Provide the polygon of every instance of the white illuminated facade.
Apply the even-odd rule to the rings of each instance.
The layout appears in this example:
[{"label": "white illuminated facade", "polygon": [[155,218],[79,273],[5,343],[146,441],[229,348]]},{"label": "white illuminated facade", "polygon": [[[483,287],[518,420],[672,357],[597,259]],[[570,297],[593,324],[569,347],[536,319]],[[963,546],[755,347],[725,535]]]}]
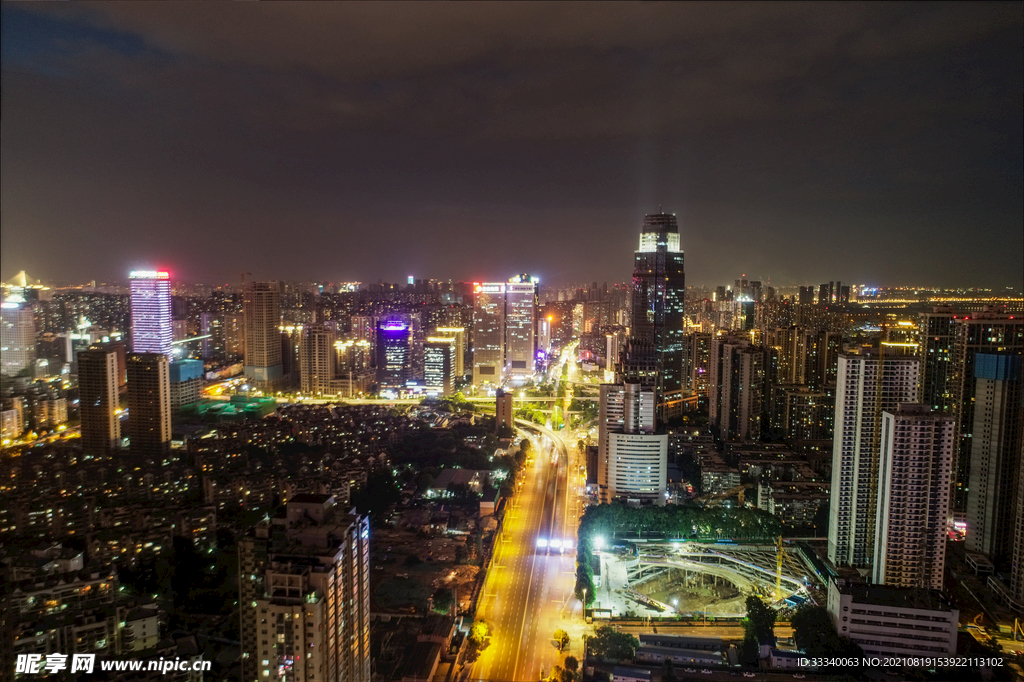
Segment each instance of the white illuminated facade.
[{"label": "white illuminated facade", "polygon": [[598,478],[600,501],[609,502],[617,498],[634,501],[664,504],[667,484],[667,455],[668,435],[655,433],[656,396],[653,388],[641,386],[639,382],[626,382],[622,384],[602,384],[600,389],[598,461]]},{"label": "white illuminated facade", "polygon": [[518,383],[533,375],[535,363],[536,343],[537,285],[534,279],[526,275],[521,275],[513,278],[505,287],[505,358],[506,376],[512,381]]},{"label": "white illuminated facade", "polygon": [[173,336],[170,277],[168,271],[132,271],[130,275],[131,309],[132,351],[138,353],[158,353],[171,357]]},{"label": "white illuminated facade", "polygon": [[441,395],[449,395],[453,390],[454,368],[456,364],[456,339],[451,337],[428,337],[424,346],[424,379],[425,389],[428,394]]},{"label": "white illuminated facade", "polygon": [[0,359],[3,374],[14,375],[34,365],[36,350],[36,337],[33,307],[18,296],[11,296],[4,301],[0,307]]},{"label": "white illuminated facade", "polygon": [[505,283],[484,283],[475,285],[474,323],[473,330],[473,385],[479,387],[489,386],[498,388],[502,382],[502,376],[505,363]]}]

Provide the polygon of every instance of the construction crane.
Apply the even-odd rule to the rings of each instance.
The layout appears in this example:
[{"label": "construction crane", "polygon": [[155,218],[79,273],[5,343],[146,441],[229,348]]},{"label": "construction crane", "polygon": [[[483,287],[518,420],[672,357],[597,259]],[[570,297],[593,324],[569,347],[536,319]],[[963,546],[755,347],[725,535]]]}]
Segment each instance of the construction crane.
[{"label": "construction crane", "polygon": [[783,598],[783,594],[781,585],[782,573],[783,555],[784,551],[783,546],[783,539],[781,535],[777,538],[777,561],[776,574],[775,599],[779,600]]},{"label": "construction crane", "polygon": [[740,485],[721,492],[704,495],[694,499],[694,503],[701,503],[720,500],[736,495],[740,506],[744,506],[745,493],[746,485]]}]

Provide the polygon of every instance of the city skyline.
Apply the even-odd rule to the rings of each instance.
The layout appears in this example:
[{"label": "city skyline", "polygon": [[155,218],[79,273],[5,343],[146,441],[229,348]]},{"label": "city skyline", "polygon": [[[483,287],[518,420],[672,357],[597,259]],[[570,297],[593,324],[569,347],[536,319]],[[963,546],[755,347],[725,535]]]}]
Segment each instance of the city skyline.
[{"label": "city skyline", "polygon": [[[46,280],[122,280],[130,269],[165,265],[181,282],[234,282],[242,269],[262,280],[403,281],[407,275],[490,282],[496,273],[527,271],[549,284],[625,280],[630,268],[628,253],[643,215],[661,210],[678,216],[690,282],[711,285],[746,276],[785,287],[831,279],[872,284],[1021,287],[1021,18],[1011,5],[781,6],[492,6],[242,7],[99,4],[73,7],[3,6],[3,235],[2,278],[23,269]],[[479,249],[480,240],[528,245],[510,265],[503,249]],[[43,248],[53,241],[75,243],[75,249]],[[845,263],[838,272],[826,253]]]}]

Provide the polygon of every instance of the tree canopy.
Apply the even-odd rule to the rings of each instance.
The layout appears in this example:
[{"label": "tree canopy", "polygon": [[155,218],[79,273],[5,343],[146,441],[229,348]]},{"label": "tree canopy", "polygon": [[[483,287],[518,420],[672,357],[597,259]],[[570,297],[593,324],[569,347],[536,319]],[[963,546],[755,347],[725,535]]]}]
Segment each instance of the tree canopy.
[{"label": "tree canopy", "polygon": [[612,661],[627,659],[632,659],[635,650],[639,645],[637,638],[630,634],[620,632],[609,626],[601,626],[595,630],[595,635],[587,639],[587,647],[588,651],[601,658]]}]

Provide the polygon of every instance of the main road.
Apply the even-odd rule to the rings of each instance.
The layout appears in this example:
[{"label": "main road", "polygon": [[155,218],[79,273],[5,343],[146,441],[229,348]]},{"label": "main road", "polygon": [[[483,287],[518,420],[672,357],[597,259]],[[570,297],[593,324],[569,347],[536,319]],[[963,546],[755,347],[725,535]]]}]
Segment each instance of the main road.
[{"label": "main road", "polygon": [[543,427],[520,421],[520,425],[533,432],[534,454],[512,506],[506,513],[503,528],[478,606],[476,618],[491,624],[491,640],[472,670],[471,680],[537,680],[563,657],[553,643],[552,634],[558,628],[569,629],[574,613],[579,614],[579,603],[572,595],[574,584],[576,527],[574,510],[576,499],[567,486],[568,452],[560,438]]}]

